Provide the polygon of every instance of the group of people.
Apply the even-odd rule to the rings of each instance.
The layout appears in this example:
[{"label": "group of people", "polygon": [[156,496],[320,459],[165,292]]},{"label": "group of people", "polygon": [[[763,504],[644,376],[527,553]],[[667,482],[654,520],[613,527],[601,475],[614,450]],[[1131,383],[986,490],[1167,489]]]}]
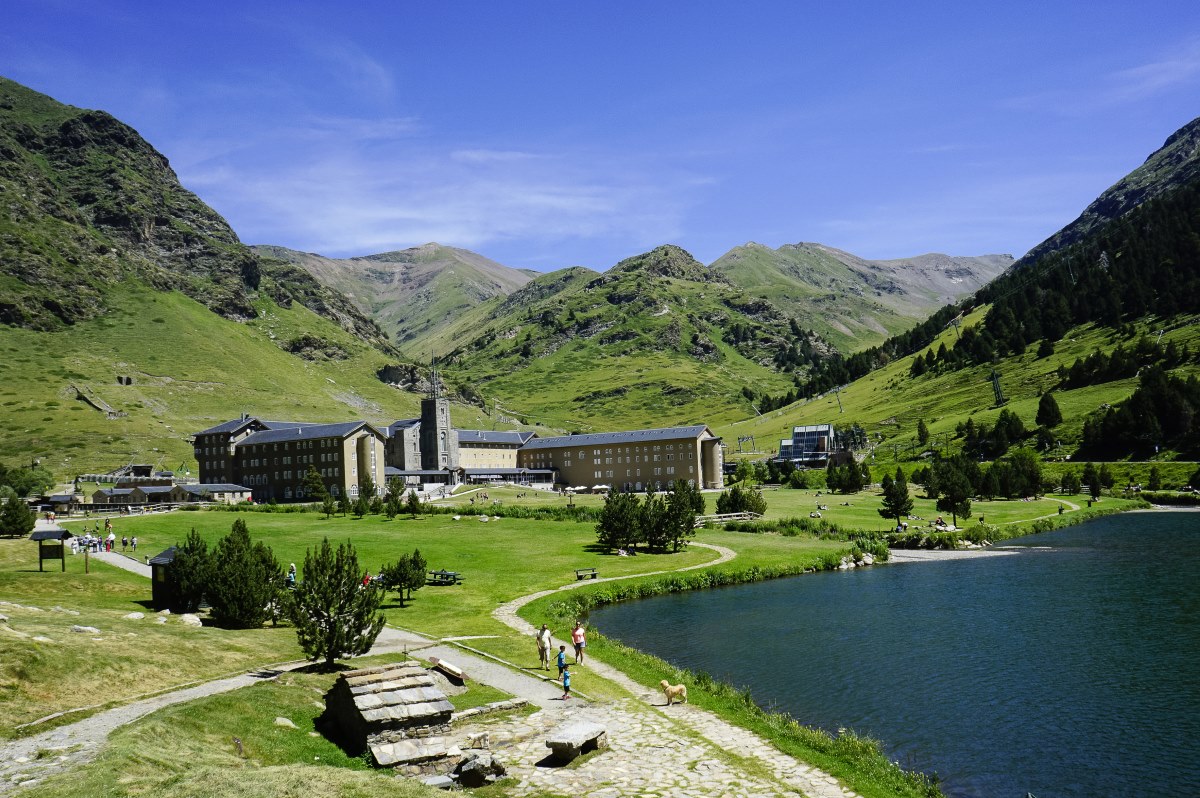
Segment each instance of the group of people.
[{"label": "group of people", "polygon": [[[550,655],[553,645],[551,632],[545,623],[535,634],[539,656],[540,667],[545,670],[549,670]],[[559,645],[556,660],[560,680],[563,686],[563,700],[570,698],[570,665],[566,660],[566,645]],[[574,650],[574,659],[576,665],[583,662],[586,645],[586,633],[581,621],[577,621],[571,632],[571,639]]]}]

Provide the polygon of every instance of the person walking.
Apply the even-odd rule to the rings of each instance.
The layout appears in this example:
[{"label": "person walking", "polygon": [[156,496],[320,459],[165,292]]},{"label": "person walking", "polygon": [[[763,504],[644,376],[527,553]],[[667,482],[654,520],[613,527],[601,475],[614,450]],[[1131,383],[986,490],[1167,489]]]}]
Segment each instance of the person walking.
[{"label": "person walking", "polygon": [[122,553],[125,553],[128,545],[128,537],[124,535],[121,537]]},{"label": "person walking", "polygon": [[584,651],[586,644],[585,635],[585,631],[580,621],[577,621],[575,626],[571,634],[571,638],[574,646],[575,654],[575,661],[577,664],[582,663],[584,656]]},{"label": "person walking", "polygon": [[562,681],[564,693],[563,692],[562,700],[567,700],[570,696],[570,684],[571,676],[568,665],[564,665],[562,673]]},{"label": "person walking", "polygon": [[535,634],[539,657],[540,667],[545,670],[549,670],[550,653],[551,645],[551,633],[546,624],[543,624],[540,630]]},{"label": "person walking", "polygon": [[560,645],[557,657],[557,665],[560,679],[567,666],[565,656],[565,645]]},{"label": "person walking", "polygon": [[137,551],[137,536],[132,536],[131,541],[132,551],[135,552]]}]

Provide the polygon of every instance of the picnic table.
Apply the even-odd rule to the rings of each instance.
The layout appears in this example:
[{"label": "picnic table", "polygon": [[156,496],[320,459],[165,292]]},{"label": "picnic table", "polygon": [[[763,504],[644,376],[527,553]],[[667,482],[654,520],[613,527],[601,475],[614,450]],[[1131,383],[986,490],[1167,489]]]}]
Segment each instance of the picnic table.
[{"label": "picnic table", "polygon": [[456,585],[462,583],[462,578],[459,572],[448,571],[443,569],[428,572],[428,583],[432,585]]}]

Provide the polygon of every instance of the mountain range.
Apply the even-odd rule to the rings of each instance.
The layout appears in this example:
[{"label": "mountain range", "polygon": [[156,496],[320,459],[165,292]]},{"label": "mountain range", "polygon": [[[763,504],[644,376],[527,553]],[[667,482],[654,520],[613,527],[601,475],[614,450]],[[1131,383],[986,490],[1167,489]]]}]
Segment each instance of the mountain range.
[{"label": "mountain range", "polygon": [[[128,126],[104,112],[69,107],[11,81],[0,81],[0,360],[0,405],[5,415],[0,458],[44,458],[52,468],[95,471],[134,460],[186,464],[191,454],[186,434],[242,412],[325,421],[359,417],[382,424],[413,413],[424,371],[415,364],[436,355],[457,398],[455,421],[462,426],[537,425],[577,431],[704,421],[722,425],[757,414],[762,395],[782,396],[814,370],[858,350],[900,351],[882,340],[911,329],[938,308],[966,300],[1013,264],[1010,256],[929,256],[874,262],[820,244],[740,245],[708,266],[669,244],[624,260],[602,273],[574,266],[545,274],[503,266],[473,252],[437,244],[343,260],[272,246],[245,247],[225,220],[180,184],[167,159]],[[1197,124],[1193,122],[1038,251],[1067,251],[1113,219],[1196,181]]]}]

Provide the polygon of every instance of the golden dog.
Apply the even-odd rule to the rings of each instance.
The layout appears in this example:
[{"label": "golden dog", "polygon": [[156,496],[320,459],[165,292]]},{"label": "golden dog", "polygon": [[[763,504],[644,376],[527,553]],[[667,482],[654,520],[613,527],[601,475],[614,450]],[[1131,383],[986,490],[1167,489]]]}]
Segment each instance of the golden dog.
[{"label": "golden dog", "polygon": [[674,702],[688,703],[687,690],[685,685],[681,684],[672,686],[665,679],[661,681],[660,686],[666,697],[668,707]]}]

